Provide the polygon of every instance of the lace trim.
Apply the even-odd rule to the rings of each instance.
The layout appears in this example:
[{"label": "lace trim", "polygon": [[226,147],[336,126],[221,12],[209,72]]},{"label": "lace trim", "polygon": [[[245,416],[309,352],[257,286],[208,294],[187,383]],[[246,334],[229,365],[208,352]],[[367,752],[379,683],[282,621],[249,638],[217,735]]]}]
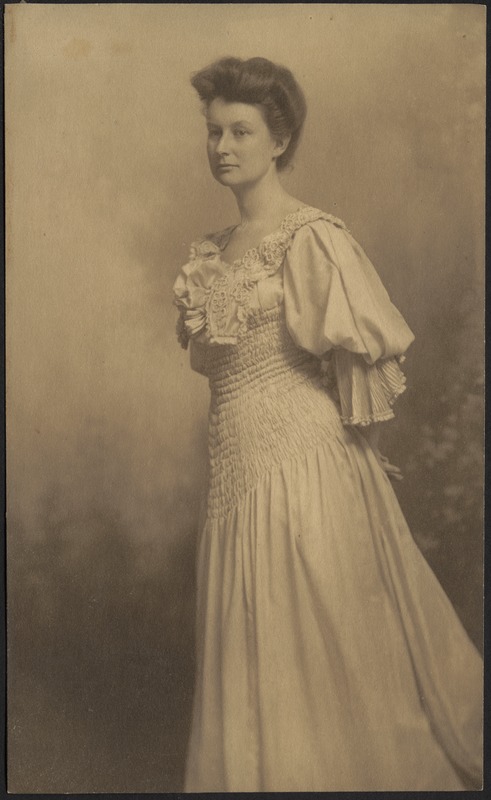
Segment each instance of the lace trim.
[{"label": "lace trim", "polygon": [[[249,249],[238,259],[229,264],[223,261],[227,267],[226,272],[213,283],[207,303],[206,329],[209,336],[213,341],[223,343],[234,343],[237,336],[247,330],[247,319],[251,309],[252,290],[257,282],[274,274],[280,267],[292,237],[297,230],[305,224],[323,218],[340,227],[347,229],[342,220],[313,207],[307,206],[291,213],[284,218],[278,230],[264,237],[258,245]],[[209,246],[218,247],[221,251],[225,246],[235,226],[231,226],[198,244],[197,247],[206,251]],[[226,325],[232,312],[231,301],[235,308],[238,325],[232,336],[226,334]]]},{"label": "lace trim", "polygon": [[238,259],[229,264],[220,257],[236,226],[231,226],[191,243],[188,262],[182,269],[174,285],[174,302],[181,311],[177,323],[177,335],[182,347],[186,349],[190,338],[205,330],[210,343],[235,344],[238,336],[246,330],[248,318],[253,309],[251,302],[253,288],[258,281],[274,274],[280,267],[292,237],[299,228],[308,223],[322,218],[346,230],[344,223],[336,217],[310,206],[305,206],[287,215],[277,230],[263,238],[257,246],[249,249]]},{"label": "lace trim", "polygon": [[[240,257],[231,262],[222,261],[230,268],[237,269],[244,264],[251,264],[255,262],[258,256],[271,268],[278,269],[281,264],[284,253],[291,237],[296,230],[309,222],[322,218],[347,231],[345,223],[337,217],[310,206],[304,206],[288,214],[282,221],[278,229],[264,237],[258,245],[250,248]],[[192,245],[192,249],[204,248],[206,252],[209,244],[223,251],[237,225],[232,225],[220,231],[208,235]]]},{"label": "lace trim", "polygon": [[371,416],[365,418],[357,417],[352,417],[340,416],[341,420],[344,425],[366,427],[374,423],[386,421],[393,419],[395,416],[393,409],[388,411],[370,415]]}]

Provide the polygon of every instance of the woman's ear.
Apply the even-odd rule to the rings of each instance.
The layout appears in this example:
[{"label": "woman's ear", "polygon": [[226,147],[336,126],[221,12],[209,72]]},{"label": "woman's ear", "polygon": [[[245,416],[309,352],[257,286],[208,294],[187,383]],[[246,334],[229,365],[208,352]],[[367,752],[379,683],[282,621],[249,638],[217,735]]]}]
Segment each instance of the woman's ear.
[{"label": "woman's ear", "polygon": [[291,139],[291,135],[286,135],[286,136],[276,139],[275,147],[273,153],[273,158],[276,159],[284,153],[287,148],[289,144]]}]

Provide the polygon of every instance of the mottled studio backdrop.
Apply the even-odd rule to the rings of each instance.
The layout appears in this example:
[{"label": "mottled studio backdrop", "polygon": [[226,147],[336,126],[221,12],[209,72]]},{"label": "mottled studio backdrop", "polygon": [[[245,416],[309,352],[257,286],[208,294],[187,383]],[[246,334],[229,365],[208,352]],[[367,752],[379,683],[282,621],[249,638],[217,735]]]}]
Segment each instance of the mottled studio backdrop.
[{"label": "mottled studio backdrop", "polygon": [[406,362],[408,389],[397,405],[397,420],[386,425],[385,448],[406,476],[396,490],[416,538],[477,644],[481,642],[484,54],[485,8],[472,5],[12,5],[6,6],[8,442],[9,790],[17,792],[171,791],[180,789],[193,679],[193,568],[198,495],[205,454],[206,380],[188,370],[188,356],[175,342],[171,284],[194,236],[236,221],[233,197],[209,177],[206,159],[204,125],[188,74],[222,55],[263,55],[293,68],[311,105],[303,142],[287,185],[296,197],[340,216],[364,246],[417,337]]}]

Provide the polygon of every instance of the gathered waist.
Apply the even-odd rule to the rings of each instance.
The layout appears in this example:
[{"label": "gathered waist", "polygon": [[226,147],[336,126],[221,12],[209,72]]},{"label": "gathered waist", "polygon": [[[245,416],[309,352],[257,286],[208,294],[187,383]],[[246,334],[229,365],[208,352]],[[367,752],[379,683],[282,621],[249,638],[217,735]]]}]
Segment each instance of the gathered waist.
[{"label": "gathered waist", "polygon": [[344,432],[336,403],[323,385],[319,359],[296,346],[282,323],[279,313],[262,312],[256,317],[258,325],[252,328],[234,345],[210,348],[207,369],[211,390],[211,401],[209,417],[209,443],[210,477],[208,513],[212,518],[226,515],[249,490],[255,487],[262,476],[276,465],[316,446],[327,437],[344,437]]},{"label": "gathered waist", "polygon": [[281,381],[284,376],[296,372],[313,375],[319,370],[319,362],[317,358],[296,345],[289,334],[279,306],[269,311],[256,310],[248,319],[248,330],[239,337],[237,344],[208,347],[206,363],[206,372],[209,379],[212,396],[224,400],[254,391],[257,386],[273,385]]},{"label": "gathered waist", "polygon": [[248,328],[233,345],[210,346],[206,348],[206,369],[211,391],[208,444],[210,461],[208,503],[208,516],[214,518],[226,516],[245,494],[257,485],[262,476],[277,465],[318,445],[328,437],[343,438],[345,434],[337,404],[323,384],[319,359],[296,345],[287,329],[282,308],[278,307],[269,311],[257,310],[248,317]]}]

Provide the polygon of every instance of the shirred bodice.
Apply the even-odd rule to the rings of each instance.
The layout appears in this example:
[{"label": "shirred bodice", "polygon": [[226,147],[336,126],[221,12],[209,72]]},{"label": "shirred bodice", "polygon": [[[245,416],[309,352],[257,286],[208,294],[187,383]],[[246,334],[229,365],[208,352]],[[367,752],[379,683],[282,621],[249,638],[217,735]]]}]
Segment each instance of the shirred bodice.
[{"label": "shirred bodice", "polygon": [[208,517],[224,517],[248,491],[254,488],[261,477],[276,465],[316,446],[328,436],[345,436],[337,405],[324,386],[319,359],[296,345],[288,332],[282,306],[265,311],[257,309],[249,314],[247,331],[239,335],[237,344],[206,348],[204,371],[210,380],[211,402],[209,416],[209,446],[210,468],[208,502]]},{"label": "shirred bodice", "polygon": [[[347,425],[366,425],[394,417],[392,406],[405,387],[405,378],[399,366],[405,351],[414,337],[399,312],[393,305],[372,264],[340,220],[314,207],[303,207],[286,216],[278,229],[230,265],[223,260],[222,252],[233,228],[209,236],[191,246],[190,261],[183,266],[174,285],[175,302],[179,309],[178,334],[182,346],[193,343],[191,365],[199,372],[207,373],[206,364],[220,363],[233,353],[240,360],[252,330],[250,319],[267,319],[265,314],[280,306],[284,309],[283,326],[290,335],[288,347],[293,348],[292,340],[303,355],[290,356],[319,367],[313,356],[332,358],[332,370],[335,374],[342,422]],[[247,391],[247,381],[254,376],[244,369],[241,385]]]}]

